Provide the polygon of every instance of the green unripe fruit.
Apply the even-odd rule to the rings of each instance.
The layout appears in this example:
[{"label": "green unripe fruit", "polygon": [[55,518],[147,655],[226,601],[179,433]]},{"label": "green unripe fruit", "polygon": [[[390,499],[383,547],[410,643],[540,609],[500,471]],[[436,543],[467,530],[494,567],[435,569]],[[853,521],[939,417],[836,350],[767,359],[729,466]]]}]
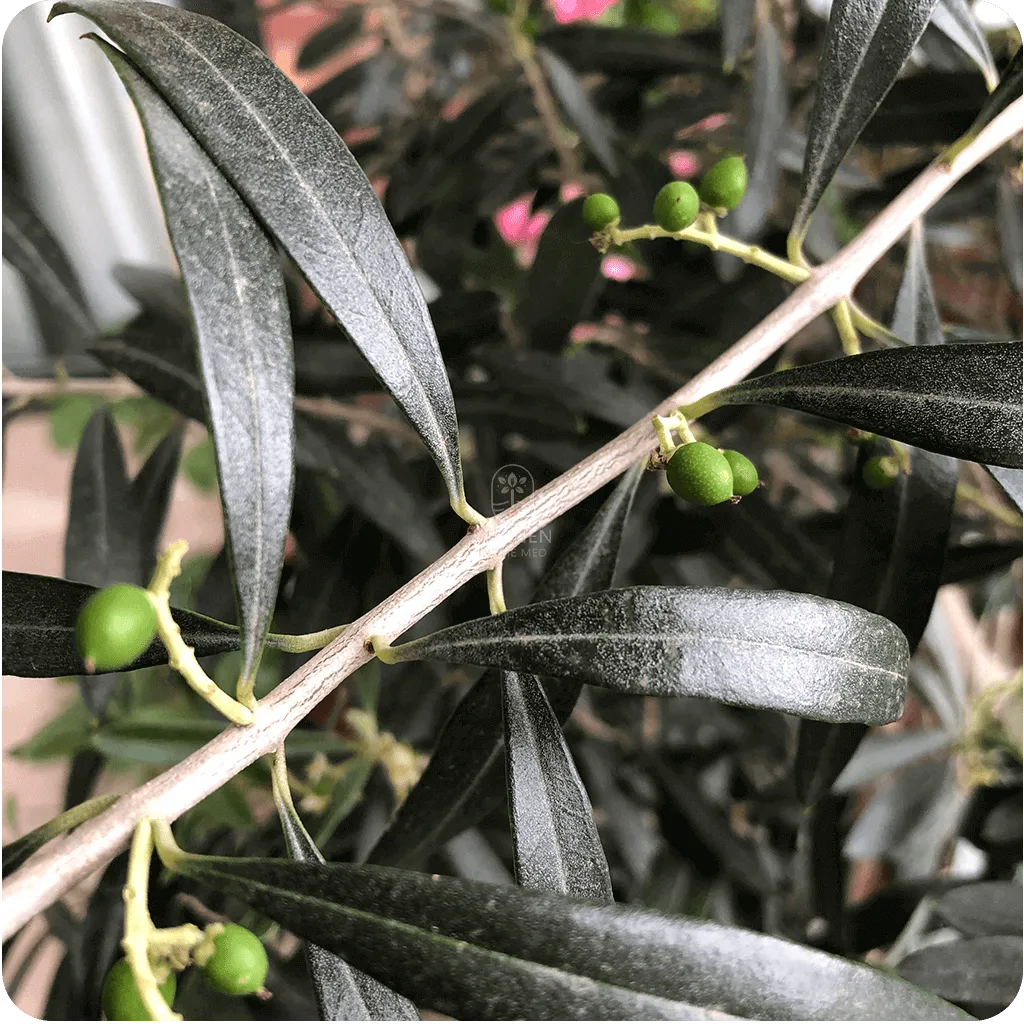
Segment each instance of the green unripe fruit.
[{"label": "green unripe fruit", "polygon": [[732,471],[734,496],[743,497],[748,495],[757,489],[759,483],[758,472],[754,464],[743,454],[734,450],[723,450],[722,454],[729,464]]},{"label": "green unripe fruit", "polygon": [[705,173],[701,181],[699,191],[700,199],[707,205],[716,209],[732,210],[741,202],[747,186],[747,171],[743,159],[737,155],[720,160]]},{"label": "green unripe fruit", "polygon": [[[108,972],[104,981],[102,993],[102,1006],[105,1017],[111,1021],[148,1021],[152,1019],[145,1007],[127,959],[123,958],[114,964]],[[176,975],[172,972],[163,983],[158,984],[159,991],[169,1007],[173,1002],[176,991]]]},{"label": "green unripe fruit", "polygon": [[218,991],[230,995],[246,995],[258,992],[263,986],[268,971],[268,959],[266,951],[260,939],[250,931],[234,923],[227,923],[223,931],[214,938],[214,952],[202,967],[207,980],[211,986]]},{"label": "green unripe fruit", "polygon": [[899,465],[894,456],[873,456],[866,461],[862,470],[862,476],[866,485],[873,489],[883,489],[891,485],[899,475]]},{"label": "green unripe fruit", "polygon": [[588,196],[583,205],[583,216],[586,223],[593,231],[600,231],[620,218],[620,210],[615,198],[601,192]]},{"label": "green unripe fruit", "polygon": [[667,468],[668,482],[677,495],[692,503],[707,506],[718,504],[733,497],[733,476],[729,462],[721,452],[704,442],[692,442],[677,449],[669,461]]},{"label": "green unripe fruit", "polygon": [[653,213],[655,221],[663,230],[671,232],[681,231],[693,223],[699,211],[699,198],[694,188],[688,182],[676,181],[665,185],[658,193],[653,204]]},{"label": "green unripe fruit", "polygon": [[120,669],[130,664],[146,651],[156,634],[157,624],[156,612],[143,588],[126,584],[116,584],[99,591],[90,598],[80,612],[77,624],[78,649],[88,672],[106,672]]}]

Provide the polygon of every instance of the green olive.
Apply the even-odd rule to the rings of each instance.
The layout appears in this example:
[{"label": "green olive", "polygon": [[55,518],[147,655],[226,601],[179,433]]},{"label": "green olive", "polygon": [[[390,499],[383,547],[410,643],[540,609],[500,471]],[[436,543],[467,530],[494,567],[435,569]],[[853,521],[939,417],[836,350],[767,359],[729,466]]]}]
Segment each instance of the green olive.
[{"label": "green olive", "polygon": [[738,156],[731,156],[718,161],[704,174],[699,187],[700,199],[707,205],[716,209],[732,210],[741,202],[747,186],[747,171],[743,159]]},{"label": "green olive", "polygon": [[734,450],[723,450],[722,454],[730,465],[733,477],[733,496],[743,497],[748,495],[757,489],[759,483],[758,472],[754,464],[743,454]]},{"label": "green olive", "polygon": [[671,232],[681,231],[693,223],[699,211],[699,198],[693,186],[687,182],[675,181],[666,185],[658,192],[653,205],[654,220],[663,230]]},{"label": "green olive", "polygon": [[115,584],[99,591],[88,600],[80,612],[77,624],[78,649],[88,672],[106,672],[120,669],[130,664],[146,651],[154,638],[157,627],[156,613],[146,592],[141,588],[127,584]]},{"label": "green olive", "polygon": [[899,475],[899,464],[896,458],[892,456],[875,456],[868,459],[865,463],[862,470],[862,477],[866,485],[875,490],[883,489],[891,485]]},{"label": "green olive", "polygon": [[698,441],[683,445],[674,452],[667,466],[668,482],[677,495],[692,503],[707,506],[718,504],[733,497],[733,477],[729,462],[723,454],[709,444]]},{"label": "green olive", "polygon": [[583,216],[586,223],[593,231],[600,231],[620,218],[620,209],[615,199],[611,196],[604,193],[596,193],[587,197],[583,205]]},{"label": "green olive", "polygon": [[[102,1006],[105,1017],[111,1021],[148,1021],[152,1019],[146,1009],[138,989],[129,962],[125,957],[115,963],[108,972],[104,981],[102,992]],[[172,971],[166,980],[158,985],[159,990],[169,1007],[173,1002],[176,991],[176,976]]]},{"label": "green olive", "polygon": [[217,991],[230,995],[244,995],[256,993],[263,987],[268,968],[268,957],[262,942],[254,933],[234,923],[227,923],[221,933],[214,938],[214,952],[202,967],[208,982]]}]

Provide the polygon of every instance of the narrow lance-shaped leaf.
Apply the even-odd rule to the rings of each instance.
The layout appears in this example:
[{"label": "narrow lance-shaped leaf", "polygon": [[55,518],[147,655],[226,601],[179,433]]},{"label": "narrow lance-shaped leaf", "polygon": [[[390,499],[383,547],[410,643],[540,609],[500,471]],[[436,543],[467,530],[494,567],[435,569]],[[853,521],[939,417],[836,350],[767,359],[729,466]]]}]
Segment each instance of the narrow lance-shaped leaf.
[{"label": "narrow lance-shaped leaf", "polygon": [[398,241],[367,178],[334,129],[265,54],[217,22],[162,4],[82,0],[55,5],[52,15],[74,11],[94,20],[128,55],[151,82],[301,270],[330,312],[340,321],[419,433],[443,475],[453,506],[464,500],[457,425],[451,391],[426,304]]},{"label": "narrow lance-shaped leaf", "polygon": [[[502,717],[499,673],[487,672],[480,677],[456,708],[442,730],[436,748],[426,768],[369,858],[375,863],[402,863],[419,853],[436,847],[482,819],[505,798],[505,774],[502,756]],[[612,584],[625,525],[645,466],[640,461],[625,474],[600,509],[541,582],[533,598],[537,601],[607,588]],[[548,680],[544,691],[560,724],[569,718],[583,685],[570,679]]]},{"label": "narrow lance-shaped leaf", "polygon": [[748,40],[753,23],[755,10],[755,0],[721,0],[720,11],[722,46],[722,67],[727,74],[733,70]]},{"label": "narrow lance-shaped leaf", "polygon": [[984,75],[987,87],[991,91],[995,89],[999,82],[999,75],[986,39],[978,21],[966,0],[939,0],[932,14],[932,24],[957,45],[974,62]]},{"label": "narrow lance-shaped leaf", "polygon": [[[139,533],[139,520],[131,492],[121,445],[113,422],[106,408],[102,407],[93,414],[82,435],[72,475],[68,525],[65,536],[65,577],[99,587],[119,582],[135,584],[143,583]],[[91,675],[79,677],[78,688],[84,704],[94,716],[102,717],[116,688],[117,676],[98,677]]]},{"label": "narrow lance-shaped leaf", "polygon": [[960,886],[942,896],[936,904],[936,912],[944,920],[966,936],[1001,935],[1019,936],[1024,928],[1024,890],[1020,881],[985,881]]},{"label": "narrow lance-shaped leaf", "polygon": [[[7,571],[3,571],[3,673],[28,678],[63,677],[84,674],[85,668],[78,651],[75,630],[77,619],[82,607],[97,590],[92,586],[57,578]],[[240,644],[237,628],[189,611],[172,609],[186,643],[195,648],[197,657],[237,650]],[[168,655],[158,638],[126,671],[167,663]]]},{"label": "narrow lance-shaped leaf", "polygon": [[20,272],[30,296],[48,350],[57,355],[83,348],[87,340],[97,333],[97,328],[87,308],[84,296],[74,271],[60,246],[12,180],[4,174],[2,212],[2,238],[3,258]]},{"label": "narrow lance-shaped leaf", "polygon": [[72,475],[68,529],[65,538],[65,574],[67,578],[99,587],[118,582],[137,584],[143,582],[137,539],[137,518],[120,442],[112,420],[106,408],[101,408],[92,416],[82,436]]},{"label": "narrow lance-shaped leaf", "polygon": [[412,999],[461,1019],[719,1019],[730,1013],[753,1019],[967,1019],[962,1011],[883,972],[768,936],[624,905],[599,906],[561,895],[392,869],[335,864],[313,865],[277,860],[178,856],[168,858],[173,869],[238,897],[298,935],[313,939]]},{"label": "narrow lance-shaped leaf", "polygon": [[182,423],[176,423],[149,456],[131,484],[131,495],[138,517],[140,573],[142,582],[148,581],[155,567],[160,539],[166,519],[179,464],[184,430]]},{"label": "narrow lance-shaped leaf", "polygon": [[992,477],[1002,488],[1005,493],[1013,502],[1019,511],[1024,511],[1024,474],[1021,469],[1014,469],[991,465],[986,465],[985,468]]},{"label": "narrow lance-shaped leaf", "polygon": [[289,311],[276,251],[243,202],[171,110],[142,75],[116,50],[97,39],[131,96],[142,120],[170,235],[188,293],[214,446],[242,630],[242,680],[253,681],[275,604],[289,518],[294,477],[294,378]]},{"label": "narrow lance-shaped leaf", "polygon": [[1008,1007],[1018,995],[1021,987],[1024,944],[1019,934],[1012,936],[986,936],[936,944],[919,949],[902,960],[898,966],[899,973],[911,983],[921,986],[962,1005],[970,1005],[983,1017],[993,1016],[996,1011]]},{"label": "narrow lance-shaped leaf", "polygon": [[786,407],[845,423],[941,454],[1011,468],[1022,468],[1021,342],[894,348],[815,363],[754,378],[710,395],[688,408],[688,416],[702,415],[723,405],[759,404]]},{"label": "narrow lance-shaped leaf", "polygon": [[907,644],[901,632],[885,619],[840,602],[779,591],[766,593],[718,588],[686,588],[639,586],[548,601],[457,625],[388,650],[382,660],[393,663],[428,658],[561,676],[626,693],[650,696],[697,696],[742,706],[765,708],[827,721],[885,724],[901,715],[906,688]]},{"label": "narrow lance-shaped leaf", "polygon": [[118,799],[118,795],[105,795],[87,801],[61,814],[16,840],[4,845],[2,852],[2,873],[4,878],[19,867],[34,853],[51,840],[92,818],[113,804]]},{"label": "narrow lance-shaped leaf", "polygon": [[504,714],[508,791],[517,880],[521,886],[614,903],[608,868],[594,821],[590,802],[564,738],[561,727],[536,676],[503,671],[501,678]]},{"label": "narrow lance-shaped leaf", "polygon": [[807,129],[808,140],[801,182],[801,197],[791,230],[791,239],[802,240],[811,216],[842,161],[896,79],[930,21],[937,0],[904,0],[898,4],[885,0],[833,0],[816,94]]},{"label": "narrow lance-shaped leaf", "polygon": [[[320,1019],[326,1021],[355,1020],[419,1020],[419,1014],[411,1003],[371,977],[351,967],[339,956],[328,951],[309,940],[306,944],[306,956]],[[323,864],[324,858],[302,823],[289,792],[281,792],[276,772],[273,781],[273,793],[289,854],[297,862]]]},{"label": "narrow lance-shaped leaf", "polygon": [[614,147],[614,140],[610,129],[594,106],[582,83],[571,66],[553,52],[542,46],[537,46],[535,53],[552,87],[570,122],[610,176],[617,177],[619,172],[618,160]]},{"label": "narrow lance-shaped leaf", "polygon": [[[785,127],[788,105],[780,41],[777,30],[769,21],[758,26],[750,101],[750,112],[745,134],[746,161],[748,166],[748,185],[740,204],[723,220],[723,230],[741,239],[752,241],[759,237],[767,223],[776,194],[780,171],[779,159],[781,138]],[[726,281],[736,280],[742,270],[742,261],[727,254],[716,254],[716,264],[720,277]]]}]

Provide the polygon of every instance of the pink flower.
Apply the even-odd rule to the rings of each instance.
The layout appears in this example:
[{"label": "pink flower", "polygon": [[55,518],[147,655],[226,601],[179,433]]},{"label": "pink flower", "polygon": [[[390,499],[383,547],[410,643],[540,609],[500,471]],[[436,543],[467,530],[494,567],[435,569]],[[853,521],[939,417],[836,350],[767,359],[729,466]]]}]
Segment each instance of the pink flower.
[{"label": "pink flower", "polygon": [[604,277],[617,281],[628,281],[637,275],[637,265],[630,259],[616,255],[608,255],[601,261],[601,272]]},{"label": "pink flower", "polygon": [[686,179],[694,177],[700,169],[700,163],[694,153],[688,150],[676,150],[669,154],[668,163],[673,176],[677,179]]},{"label": "pink flower", "polygon": [[494,218],[495,224],[502,238],[508,245],[513,246],[525,240],[525,236],[530,218],[530,211],[533,194],[521,197],[497,211]]},{"label": "pink flower", "polygon": [[581,322],[577,324],[570,330],[569,337],[569,341],[574,344],[582,344],[597,336],[600,329],[599,324]]},{"label": "pink flower", "polygon": [[556,22],[562,24],[584,20],[592,20],[597,18],[618,0],[550,0],[550,5],[553,10]]}]

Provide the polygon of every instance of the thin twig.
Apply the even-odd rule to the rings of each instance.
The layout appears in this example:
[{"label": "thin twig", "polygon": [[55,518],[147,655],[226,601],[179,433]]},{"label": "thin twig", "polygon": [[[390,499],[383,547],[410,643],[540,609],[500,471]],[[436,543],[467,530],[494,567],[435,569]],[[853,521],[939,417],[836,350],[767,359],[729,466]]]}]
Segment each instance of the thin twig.
[{"label": "thin twig", "polygon": [[621,474],[655,445],[651,416],[667,414],[705,394],[740,381],[797,332],[846,296],[873,264],[961,177],[1022,129],[1024,97],[1003,110],[948,166],[931,165],[849,245],[820,268],[769,316],[676,393],[611,442],[532,495],[474,529],[450,551],[358,621],[281,684],[261,703],[255,725],[229,728],[185,760],[129,794],[63,842],[57,842],[5,881],[3,935],[7,937],[103,865],[128,844],[136,822],[148,814],[174,820],[259,758],[278,748],[292,729],[349,675],[372,657],[365,640],[372,634],[395,640],[469,580],[481,573],[521,542]]}]

